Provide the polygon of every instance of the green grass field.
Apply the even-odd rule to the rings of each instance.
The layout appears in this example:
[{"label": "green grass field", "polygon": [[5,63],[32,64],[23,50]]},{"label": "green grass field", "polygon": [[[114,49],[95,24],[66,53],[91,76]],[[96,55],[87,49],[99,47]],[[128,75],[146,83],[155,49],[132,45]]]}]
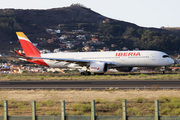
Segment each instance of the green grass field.
[{"label": "green grass field", "polygon": [[25,73],[23,74],[1,74],[0,76],[0,80],[3,81],[22,81],[26,80],[30,81],[35,80],[176,80],[180,79],[180,74],[178,73],[166,73],[168,74],[150,73],[146,74],[140,73],[120,73],[122,74],[115,73],[111,73],[103,75],[98,75],[82,76],[78,74],[80,73],[71,73],[61,74],[55,73],[57,74],[51,73],[46,73],[42,74],[38,73]]}]

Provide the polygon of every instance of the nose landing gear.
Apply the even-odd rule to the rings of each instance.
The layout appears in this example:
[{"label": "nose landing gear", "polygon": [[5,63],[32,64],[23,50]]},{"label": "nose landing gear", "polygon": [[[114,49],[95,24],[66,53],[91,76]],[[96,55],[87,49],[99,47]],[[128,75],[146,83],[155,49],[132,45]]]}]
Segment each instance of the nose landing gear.
[{"label": "nose landing gear", "polygon": [[165,74],[165,66],[162,66],[160,70],[162,74]]}]

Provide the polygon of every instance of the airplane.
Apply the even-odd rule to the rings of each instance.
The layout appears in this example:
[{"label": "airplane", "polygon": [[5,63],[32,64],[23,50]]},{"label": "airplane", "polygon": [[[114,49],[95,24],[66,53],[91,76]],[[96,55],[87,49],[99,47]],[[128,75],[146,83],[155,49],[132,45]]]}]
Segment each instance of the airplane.
[{"label": "airplane", "polygon": [[133,67],[160,67],[160,66],[164,67],[173,64],[177,63],[177,60],[174,60],[169,57],[166,53],[159,51],[150,50],[128,51],[120,51],[92,52],[69,52],[51,53],[41,54],[38,49],[37,49],[23,32],[16,32],[18,38],[25,53],[25,55],[23,55],[17,51],[15,50],[17,54],[19,54],[22,58],[20,59],[30,62],[38,64],[49,67],[58,68],[72,68],[77,69],[80,71],[81,75],[91,75],[91,73],[98,74],[103,74],[109,70],[107,69],[116,69],[121,72],[129,72],[131,71]]}]

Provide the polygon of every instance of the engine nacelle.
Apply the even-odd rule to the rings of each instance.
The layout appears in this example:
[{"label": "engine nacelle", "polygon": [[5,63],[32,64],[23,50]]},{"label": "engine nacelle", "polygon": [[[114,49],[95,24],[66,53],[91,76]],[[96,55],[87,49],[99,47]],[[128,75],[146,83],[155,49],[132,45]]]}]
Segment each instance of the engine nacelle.
[{"label": "engine nacelle", "polygon": [[115,68],[120,72],[130,72],[131,71],[133,67],[123,67],[119,68]]},{"label": "engine nacelle", "polygon": [[95,63],[91,63],[90,66],[90,72],[97,73],[103,73],[107,72],[108,69],[107,64],[108,63],[100,62],[93,62]]}]

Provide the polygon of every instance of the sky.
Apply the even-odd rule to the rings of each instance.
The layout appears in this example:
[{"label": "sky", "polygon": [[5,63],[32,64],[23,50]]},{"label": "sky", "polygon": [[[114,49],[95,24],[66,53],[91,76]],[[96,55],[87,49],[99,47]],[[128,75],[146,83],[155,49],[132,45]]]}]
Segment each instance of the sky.
[{"label": "sky", "polygon": [[88,8],[90,8],[94,11],[99,13],[104,16],[119,20],[128,22],[133,23],[139,26],[146,27],[152,27],[159,28],[164,26],[165,27],[180,27],[180,14],[179,16],[180,9],[179,4],[180,6],[180,0],[2,0],[0,4],[0,9],[10,8],[19,9],[46,9],[63,7],[67,7],[74,3],[78,3],[82,4]]}]

